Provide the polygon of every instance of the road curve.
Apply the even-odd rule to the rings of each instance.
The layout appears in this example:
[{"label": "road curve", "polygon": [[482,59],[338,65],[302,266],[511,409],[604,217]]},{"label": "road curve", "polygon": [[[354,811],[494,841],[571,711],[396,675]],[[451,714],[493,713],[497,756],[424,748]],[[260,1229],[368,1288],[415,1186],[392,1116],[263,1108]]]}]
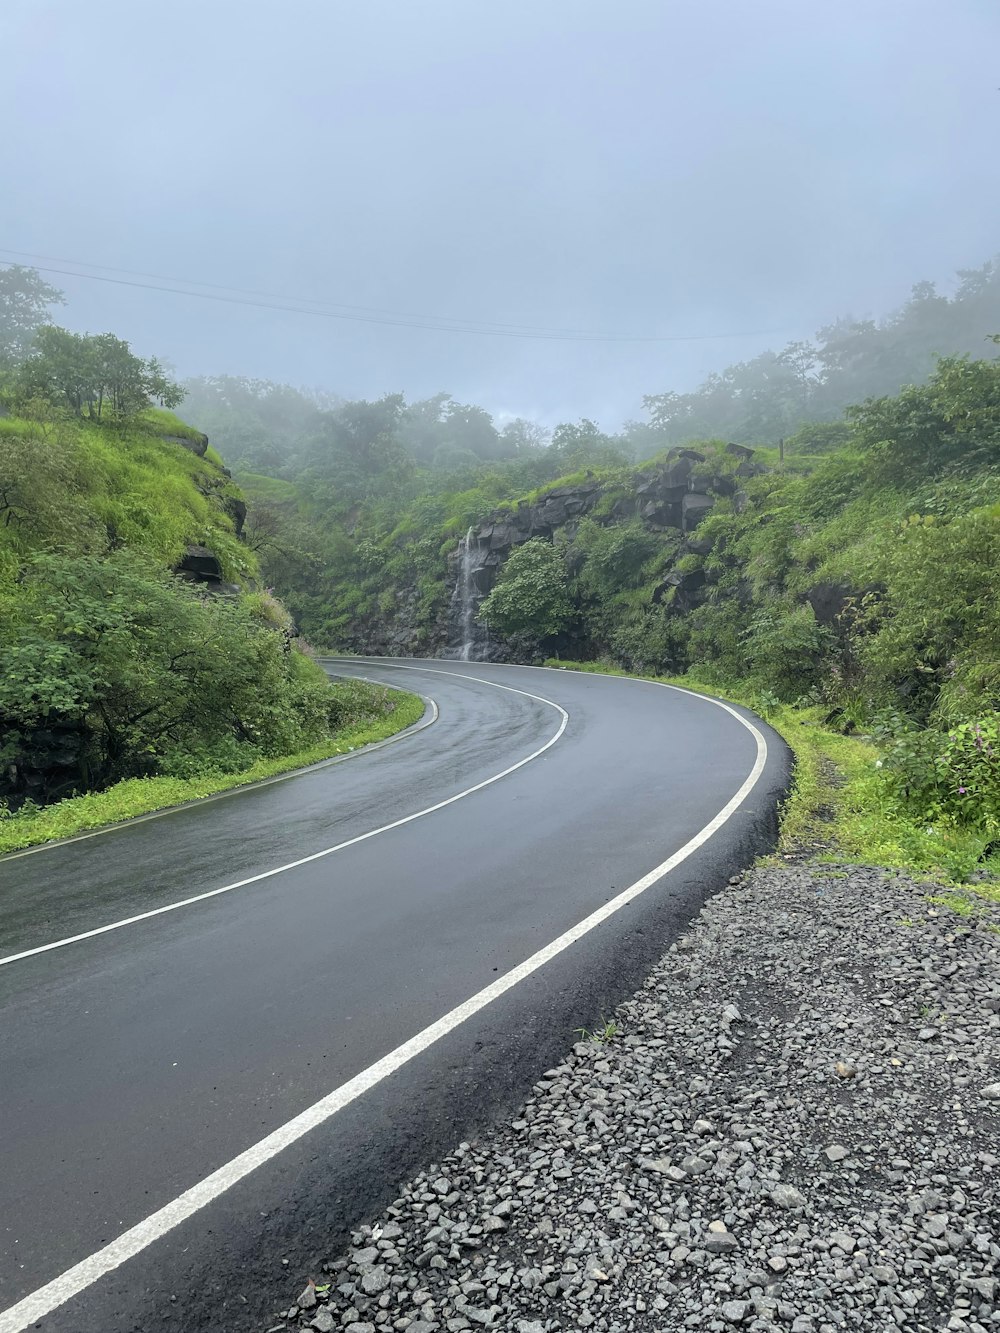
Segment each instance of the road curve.
[{"label": "road curve", "polygon": [[571,1039],[630,990],[704,899],[769,842],[789,769],[786,748],[761,722],[697,696],[627,679],[480,664],[339,659],[328,670],[387,681],[435,698],[441,714],[432,727],[347,762],[0,863],[0,1332],[99,1333],[248,1329],[287,1294],[286,1271],[308,1272],[365,1213],[389,1199],[398,1180],[514,1104]]}]

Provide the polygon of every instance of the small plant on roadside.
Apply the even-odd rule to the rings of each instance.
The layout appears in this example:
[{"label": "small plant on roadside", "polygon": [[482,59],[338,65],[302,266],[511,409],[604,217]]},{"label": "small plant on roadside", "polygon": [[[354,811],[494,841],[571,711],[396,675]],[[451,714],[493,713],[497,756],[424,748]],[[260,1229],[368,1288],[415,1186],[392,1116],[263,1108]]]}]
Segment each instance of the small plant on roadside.
[{"label": "small plant on roadside", "polygon": [[582,1027],[573,1030],[579,1035],[581,1041],[589,1041],[599,1044],[610,1042],[618,1034],[619,1030],[617,1023],[613,1020],[607,1020],[602,1017],[601,1022],[602,1026],[592,1031]]}]

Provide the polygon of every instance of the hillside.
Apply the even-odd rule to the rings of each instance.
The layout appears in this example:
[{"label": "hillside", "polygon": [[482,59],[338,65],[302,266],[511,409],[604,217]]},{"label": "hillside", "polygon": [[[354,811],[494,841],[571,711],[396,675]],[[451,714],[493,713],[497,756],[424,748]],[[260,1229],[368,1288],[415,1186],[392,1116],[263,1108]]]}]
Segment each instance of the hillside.
[{"label": "hillside", "polygon": [[1000,700],[1000,603],[994,579],[1000,552],[1000,361],[943,359],[927,383],[850,408],[841,422],[808,426],[768,449],[710,440],[659,451],[643,463],[630,463],[608,439],[578,442],[580,468],[526,487],[561,459],[557,450],[480,466],[463,490],[431,477],[420,495],[390,489],[361,496],[334,492],[330,500],[305,477],[283,481],[245,474],[251,532],[267,573],[309,634],[335,648],[361,652],[459,655],[533,661],[555,656],[680,677],[741,697],[763,713],[791,704],[838,732],[864,735],[878,747],[881,788],[867,799],[892,804],[899,843],[933,833],[941,859],[961,878],[995,854],[1000,836],[997,705]]},{"label": "hillside", "polygon": [[121,423],[74,417],[35,400],[0,417],[0,791],[0,846],[8,849],[200,795],[316,759],[390,732],[420,716],[420,702],[355,682],[331,688],[321,670],[299,649],[288,612],[259,585],[257,559],[241,538],[246,503],[204,436],[167,411],[148,407]]}]

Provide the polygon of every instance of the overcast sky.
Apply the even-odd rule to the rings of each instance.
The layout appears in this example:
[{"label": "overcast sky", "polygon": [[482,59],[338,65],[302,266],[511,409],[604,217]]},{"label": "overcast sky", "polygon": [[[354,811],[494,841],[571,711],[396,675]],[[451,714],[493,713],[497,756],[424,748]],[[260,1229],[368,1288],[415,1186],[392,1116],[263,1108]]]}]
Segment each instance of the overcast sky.
[{"label": "overcast sky", "polygon": [[485,0],[3,0],[0,4],[0,260],[18,251],[51,257],[48,268],[95,265],[383,313],[439,321],[693,341],[571,342],[367,323],[233,304],[54,274],[71,301],[59,319],[73,328],[120,333],[141,353],[167,357],[181,374],[240,373],[369,397],[400,389],[412,398],[447,389],[461,400],[550,422],[588,415],[609,428],[640,412],[642,394],[692,386],[708,371],[810,332],[841,314],[881,314],[905,299],[912,283],[980,264],[999,251],[1000,4],[993,0]]}]

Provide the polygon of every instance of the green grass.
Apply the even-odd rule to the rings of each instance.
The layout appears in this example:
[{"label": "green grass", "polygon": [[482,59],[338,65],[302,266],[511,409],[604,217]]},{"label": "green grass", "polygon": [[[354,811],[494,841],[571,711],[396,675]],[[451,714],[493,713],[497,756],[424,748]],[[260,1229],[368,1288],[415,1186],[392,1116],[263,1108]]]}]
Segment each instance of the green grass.
[{"label": "green grass", "polygon": [[217,774],[191,779],[160,777],[129,779],[102,791],[69,798],[37,812],[0,818],[0,854],[7,853],[111,825],[131,818],[209,797],[327,760],[389,737],[418,722],[425,711],[424,701],[417,696],[403,691],[392,691],[393,710],[374,720],[368,719],[341,732],[336,737],[294,754],[261,760],[248,769],[233,774]]},{"label": "green grass", "polygon": [[298,497],[297,487],[292,482],[249,472],[239,472],[236,477],[236,481],[243,490],[254,499],[276,503],[294,503]]},{"label": "green grass", "polygon": [[151,407],[141,414],[138,420],[140,428],[144,427],[156,435],[181,438],[199,442],[203,439],[203,433],[187,423],[167,409]]},{"label": "green grass", "polygon": [[944,824],[929,826],[908,810],[879,772],[879,750],[865,738],[840,734],[822,725],[824,708],[802,708],[783,704],[729,687],[723,691],[691,677],[638,675],[600,663],[582,663],[548,660],[547,666],[657,681],[729,700],[756,711],[789,745],[796,761],[792,786],[782,811],[779,856],[808,853],[820,861],[875,865],[932,878],[945,885],[965,884],[967,893],[1000,898],[997,888],[965,883],[977,869],[1000,870],[995,855],[983,865],[984,837],[976,832]]}]

